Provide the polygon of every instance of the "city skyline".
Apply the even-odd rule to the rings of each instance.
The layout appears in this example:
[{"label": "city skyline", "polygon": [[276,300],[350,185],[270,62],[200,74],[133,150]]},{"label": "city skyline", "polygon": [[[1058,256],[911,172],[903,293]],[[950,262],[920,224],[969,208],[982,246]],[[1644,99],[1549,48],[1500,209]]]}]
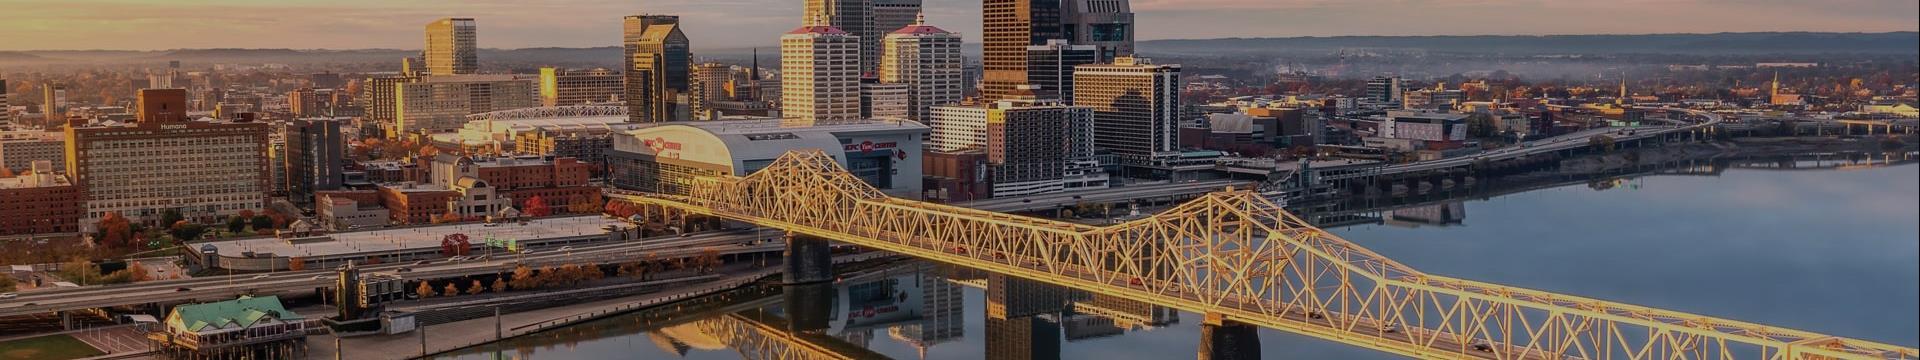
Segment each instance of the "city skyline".
[{"label": "city skyline", "polygon": [[[10,6],[17,13],[0,26],[0,35],[11,39],[0,50],[156,50],[198,48],[419,49],[420,40],[395,35],[417,33],[421,23],[444,17],[472,17],[486,23],[478,46],[482,48],[574,47],[618,46],[620,17],[607,14],[662,13],[682,16],[698,50],[769,46],[779,34],[800,24],[801,1],[767,0],[703,2],[676,0],[645,5],[605,0],[568,0],[531,4],[492,0],[451,4],[351,0],[333,2],[295,1],[264,5],[232,0],[201,0],[165,4],[142,1],[67,1],[55,6]],[[1914,31],[1920,21],[1908,15],[1920,10],[1920,3],[1908,1],[1856,0],[1817,4],[1747,0],[1698,0],[1679,2],[1632,1],[1591,4],[1568,1],[1514,1],[1492,0],[1465,2],[1413,1],[1276,1],[1220,0],[1183,1],[1149,0],[1131,4],[1139,22],[1139,40],[1362,35],[1532,35],[1688,33],[1796,31],[1871,32]],[[978,2],[926,2],[929,22],[965,35],[980,34]],[[162,24],[193,24],[172,27],[172,39],[153,41],[150,27]],[[1502,14],[1500,21],[1485,21],[1491,13]],[[293,18],[282,15],[292,13],[309,15]]]}]

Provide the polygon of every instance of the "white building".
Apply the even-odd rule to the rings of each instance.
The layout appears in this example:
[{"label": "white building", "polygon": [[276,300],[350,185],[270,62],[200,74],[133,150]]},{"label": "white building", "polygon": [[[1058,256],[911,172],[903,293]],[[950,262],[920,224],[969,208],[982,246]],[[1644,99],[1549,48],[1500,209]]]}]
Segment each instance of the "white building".
[{"label": "white building", "polygon": [[859,37],[816,19],[811,23],[793,30],[781,37],[781,116],[786,120],[802,124],[860,120],[861,61]]},{"label": "white building", "polygon": [[615,137],[614,148],[608,155],[611,185],[622,189],[666,193],[685,193],[695,176],[748,175],[769,165],[786,152],[797,150],[820,150],[830,155],[855,176],[892,196],[919,199],[922,194],[922,144],[930,131],[926,126],[910,121],[859,120],[797,126],[784,119],[761,119],[649,124],[624,136]]},{"label": "white building", "polygon": [[961,36],[927,24],[922,13],[913,24],[896,30],[886,36],[884,43],[880,69],[880,80],[885,83],[906,84],[909,88],[909,113],[907,118],[918,121],[925,121],[931,117],[930,108],[957,103],[962,97],[961,61]]},{"label": "white building", "polygon": [[1073,177],[1077,188],[1105,186],[1104,173],[1096,174],[1098,166],[1088,166],[1080,161],[1091,160],[1090,140],[1093,112],[1091,108],[1066,105],[1058,100],[1034,100],[1029,89],[1024,98],[1016,97],[981,106],[942,106],[934,108],[933,151],[954,152],[970,149],[984,149],[991,168],[991,191],[994,197],[1021,196],[1066,191],[1067,177]]},{"label": "white building", "polygon": [[861,89],[862,109],[863,118],[878,119],[904,120],[909,118],[909,87],[905,84],[898,84],[871,82],[864,82]]},{"label": "white building", "polygon": [[60,132],[55,132],[27,130],[17,131],[0,131],[0,168],[10,169],[18,172],[29,168],[34,161],[48,161],[52,163],[54,168],[64,172],[66,160],[64,134]]}]

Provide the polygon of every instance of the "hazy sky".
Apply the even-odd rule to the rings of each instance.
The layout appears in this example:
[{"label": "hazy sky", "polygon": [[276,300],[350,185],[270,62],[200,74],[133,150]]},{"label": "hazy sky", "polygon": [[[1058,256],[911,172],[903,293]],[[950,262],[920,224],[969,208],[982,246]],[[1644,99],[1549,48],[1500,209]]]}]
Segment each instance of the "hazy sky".
[{"label": "hazy sky", "polygon": [[[771,45],[779,34],[800,24],[801,0],[0,0],[0,50],[59,49],[289,48],[421,48],[423,24],[440,17],[474,17],[480,24],[480,46],[493,48],[614,46],[618,43],[619,17],[628,13],[659,13],[681,15],[696,49]],[[1920,27],[1920,0],[1182,0],[1133,0],[1140,39],[1365,35],[1555,34],[1792,31],[1913,31]],[[930,22],[977,41],[980,25],[978,0],[926,0]]]}]

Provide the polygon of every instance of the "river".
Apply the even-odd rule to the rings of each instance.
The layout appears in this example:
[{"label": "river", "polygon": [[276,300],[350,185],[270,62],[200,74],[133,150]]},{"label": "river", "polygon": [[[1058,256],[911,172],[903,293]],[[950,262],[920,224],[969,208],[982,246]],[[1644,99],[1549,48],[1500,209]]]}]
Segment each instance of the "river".
[{"label": "river", "polygon": [[[1715,176],[1651,175],[1585,185],[1572,185],[1475,200],[1445,202],[1371,213],[1380,220],[1327,230],[1410,266],[1431,273],[1910,346],[1920,342],[1920,241],[1920,173],[1910,164],[1853,170],[1774,170],[1732,169]],[[732,315],[714,315],[665,329],[581,325],[589,331],[563,329],[463,351],[446,358],[591,359],[632,358],[738,359],[755,350],[729,346],[717,332],[761,315],[794,319],[827,327],[810,340],[826,348],[904,359],[1193,359],[1200,336],[1198,314],[1170,312],[1070,294],[1056,288],[917,262],[906,262],[874,274],[818,290],[813,303],[770,302],[765,308]],[[1392,355],[1264,328],[1259,334],[1264,359],[1392,359]],[[1033,302],[1065,295],[1089,306],[1072,310],[1034,308]],[[1004,280],[1008,292],[992,294],[975,286]],[[1100,309],[1120,309],[1132,317],[1101,317]]]}]

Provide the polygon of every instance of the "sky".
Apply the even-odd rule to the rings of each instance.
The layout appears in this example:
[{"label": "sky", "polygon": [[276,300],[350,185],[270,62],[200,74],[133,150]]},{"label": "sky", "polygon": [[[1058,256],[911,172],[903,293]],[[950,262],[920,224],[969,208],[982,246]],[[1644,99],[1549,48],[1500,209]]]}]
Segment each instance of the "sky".
[{"label": "sky", "polygon": [[[187,48],[293,48],[298,49],[421,48],[423,24],[442,17],[470,17],[478,19],[481,47],[496,48],[617,46],[621,15],[644,13],[681,15],[695,50],[772,45],[780,34],[800,24],[802,0],[0,0],[0,50],[69,50],[86,49],[153,50]],[[1920,29],[1920,0],[1189,0],[1133,0],[1138,40],[1359,35],[1512,35],[1688,33],[1782,31],[1882,32]],[[980,27],[979,0],[925,0],[929,22],[977,41]]]}]

